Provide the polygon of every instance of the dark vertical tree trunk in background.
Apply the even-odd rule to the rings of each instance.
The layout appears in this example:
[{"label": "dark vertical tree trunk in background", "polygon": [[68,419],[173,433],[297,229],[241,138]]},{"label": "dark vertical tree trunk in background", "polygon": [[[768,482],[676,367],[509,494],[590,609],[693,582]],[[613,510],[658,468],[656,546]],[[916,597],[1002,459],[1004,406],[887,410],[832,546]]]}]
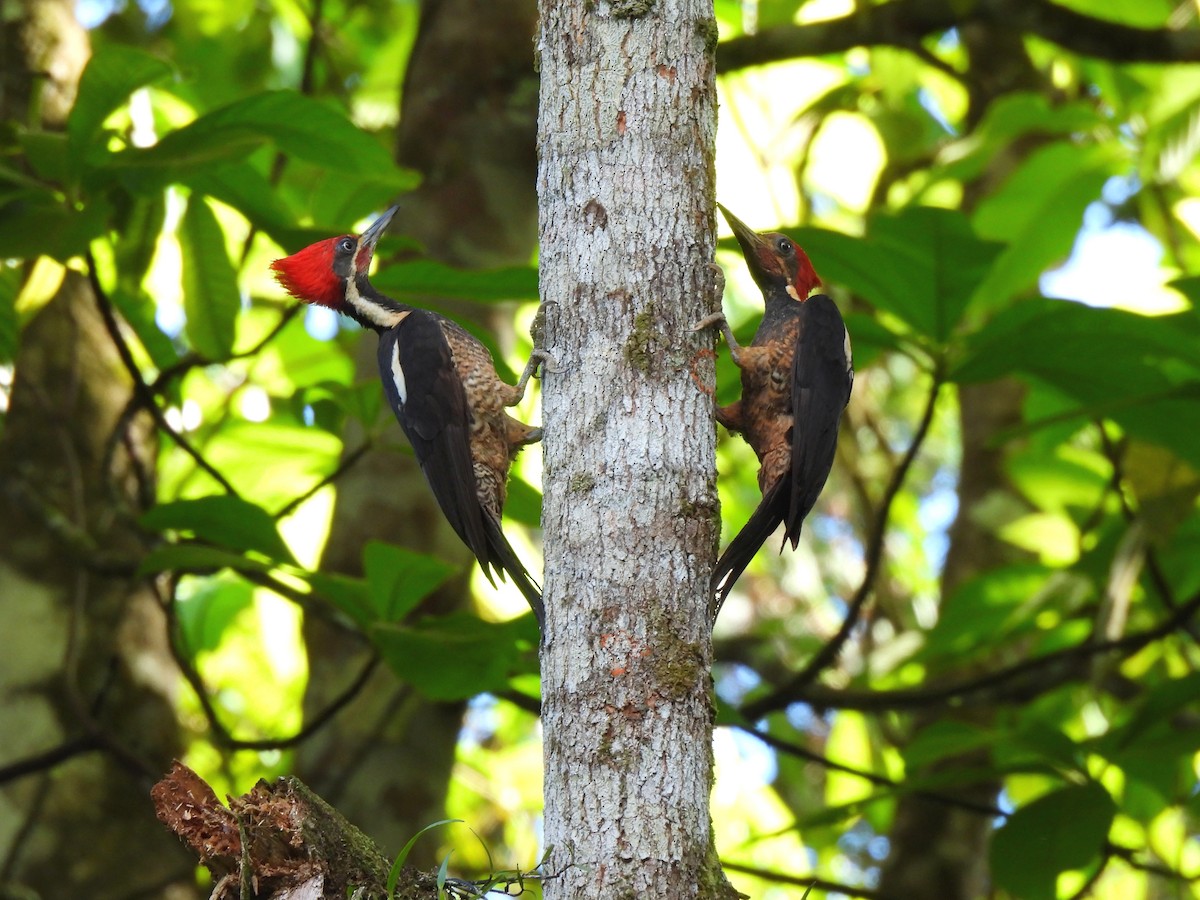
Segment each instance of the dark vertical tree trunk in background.
[{"label": "dark vertical tree trunk in background", "polygon": [[[995,446],[996,436],[1010,431],[1020,424],[1024,387],[1010,379],[987,384],[962,386],[958,389],[962,455],[958,490],[959,510],[952,529],[940,586],[943,605],[970,578],[1015,561],[1018,552],[975,514],[985,500],[1004,494],[1021,503],[1005,469],[1006,448]],[[878,895],[884,900],[975,900],[986,895],[989,876],[988,855],[994,817],[945,805],[914,794],[900,798],[889,838],[890,853],[882,869]],[[1018,89],[1041,90],[1020,34],[973,27],[963,29],[963,38],[971,57],[967,70],[972,100],[968,118],[975,127],[994,100]],[[910,773],[910,777],[946,777],[962,800],[995,806],[1001,785],[993,780],[958,784],[953,773],[973,770],[989,765],[987,748],[937,761],[928,772]],[[999,155],[976,183],[967,186],[962,206],[968,212],[1001,181],[1032,148],[1028,143]],[[960,720],[984,727],[996,714],[991,706],[979,710],[965,709],[952,714]],[[913,733],[935,721],[944,721],[951,716],[938,715],[933,718],[917,716]],[[966,676],[971,673],[928,672],[927,681]]]},{"label": "dark vertical tree trunk in background", "polygon": [[[432,257],[466,268],[529,263],[536,241],[535,148],[537,81],[533,66],[534,0],[424,0],[419,31],[405,78],[397,146],[398,161],[423,173],[420,189],[403,197],[392,231],[418,238]],[[395,852],[424,825],[441,818],[463,713],[462,703],[433,703],[413,693],[381,669],[350,708],[299,751],[298,774],[390,852]],[[428,609],[448,611],[466,603],[473,560],[441,515],[413,457],[390,449],[372,450],[339,484],[337,505],[322,568],[361,574],[361,549],[369,539],[385,540],[463,564],[464,572],[432,597]],[[316,620],[305,623],[311,675],[306,705],[310,711],[323,708],[344,685],[364,651],[362,640]],[[375,335],[366,335],[359,349],[358,378],[377,379]],[[419,866],[435,866],[436,841],[418,843],[409,861]],[[478,306],[460,312],[481,319]],[[390,438],[403,441],[397,425]]]},{"label": "dark vertical tree trunk in background", "polygon": [[[165,643],[167,630],[159,603],[145,584],[88,570],[85,559],[101,554],[135,559],[144,550],[133,524],[137,496],[126,450],[116,452],[112,471],[105,466],[107,441],[130,395],[130,381],[106,332],[88,284],[73,272],[23,333],[9,407],[0,444],[0,634],[5,642],[0,668],[0,766],[64,745],[84,750],[53,767],[0,785],[0,895],[15,896],[117,898],[194,897],[193,860],[154,817],[148,791],[182,746],[172,705],[179,678]],[[61,127],[89,52],[87,36],[75,21],[70,0],[27,0],[17,22],[6,21],[0,65],[0,118],[26,122],[34,109],[48,127]],[[149,428],[133,429],[130,445],[153,474],[155,451]],[[138,848],[137,866],[130,866],[131,847]]]},{"label": "dark vertical tree trunk in background", "polygon": [[712,0],[658,0],[652,3],[542,0],[540,33],[539,194],[542,298],[559,304],[547,310],[548,344],[565,371],[545,378],[544,507],[547,624],[542,653],[546,844],[549,848],[547,900],[636,897],[719,897],[732,893],[717,864],[708,809],[712,773],[711,645],[708,621],[708,588],[718,531],[712,398],[702,391],[692,373],[711,380],[712,366],[696,362],[713,338],[692,333],[689,325],[715,307],[706,268],[713,251],[715,100],[713,57],[716,37]]}]

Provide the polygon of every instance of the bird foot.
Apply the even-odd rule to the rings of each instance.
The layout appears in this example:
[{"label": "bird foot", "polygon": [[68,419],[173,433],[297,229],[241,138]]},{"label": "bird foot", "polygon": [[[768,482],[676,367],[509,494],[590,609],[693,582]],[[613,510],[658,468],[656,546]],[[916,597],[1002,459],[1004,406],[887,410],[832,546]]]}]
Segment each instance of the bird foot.
[{"label": "bird foot", "polygon": [[542,376],[547,373],[552,374],[560,374],[566,372],[567,368],[559,365],[554,357],[546,350],[535,348],[530,355],[530,363],[540,362],[540,366],[536,365],[532,374],[539,377],[537,371],[540,368]]},{"label": "bird foot", "polygon": [[535,348],[531,353],[528,361],[515,387],[515,399],[505,405],[514,405],[523,398],[528,382],[540,369],[543,375],[547,373],[558,374],[565,372],[565,368],[559,366],[556,360],[548,351]]},{"label": "bird foot", "polygon": [[703,318],[692,325],[691,331],[696,332],[702,331],[715,325],[727,325],[727,321],[723,312],[718,311]]}]

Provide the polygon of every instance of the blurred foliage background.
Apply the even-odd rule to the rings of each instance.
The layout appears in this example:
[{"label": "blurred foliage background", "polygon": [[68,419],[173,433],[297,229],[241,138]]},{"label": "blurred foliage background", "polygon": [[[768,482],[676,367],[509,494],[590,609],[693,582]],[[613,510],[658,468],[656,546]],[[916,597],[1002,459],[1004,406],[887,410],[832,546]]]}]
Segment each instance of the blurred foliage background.
[{"label": "blurred foliage background", "polygon": [[[466,820],[423,838],[412,859],[428,866],[445,855],[467,876],[497,865],[531,868],[538,861],[541,771],[535,629],[519,595],[482,580],[435,511],[375,381],[373,340],[335,316],[298,308],[269,279],[268,262],[315,239],[353,230],[393,200],[403,204],[375,284],[464,321],[508,363],[525,358],[536,295],[534,4],[521,0],[274,0],[251,5],[213,0],[5,0],[0,75],[0,630],[9,649],[0,656],[0,896],[186,897],[207,895],[203,874],[154,819],[146,789],[178,755],[224,793],[294,771],[391,852],[443,814]],[[754,227],[785,229],[803,245],[848,319],[858,373],[833,475],[797,553],[760,555],[718,623],[716,839],[734,885],[753,897],[799,897],[810,883],[833,897],[1171,898],[1196,896],[1200,566],[1200,278],[1200,30],[1195,3],[1164,0],[886,0],[720,0],[718,198]],[[738,437],[721,436],[720,484],[727,537],[758,501],[754,456]],[[534,449],[517,465],[506,527],[525,559],[536,560],[540,471]],[[730,239],[717,256],[730,278],[725,304],[741,340],[751,337],[761,302]],[[719,399],[737,396],[737,372],[719,348]]]}]

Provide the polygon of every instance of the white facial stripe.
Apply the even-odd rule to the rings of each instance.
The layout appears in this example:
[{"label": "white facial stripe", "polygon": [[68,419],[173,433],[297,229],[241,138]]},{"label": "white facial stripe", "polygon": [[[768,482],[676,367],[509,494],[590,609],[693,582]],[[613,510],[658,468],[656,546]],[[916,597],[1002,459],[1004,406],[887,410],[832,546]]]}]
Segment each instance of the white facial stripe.
[{"label": "white facial stripe", "polygon": [[355,280],[351,279],[347,282],[346,295],[347,303],[360,314],[373,323],[385,328],[393,327],[403,320],[407,313],[387,309],[362,297]]},{"label": "white facial stripe", "polygon": [[793,299],[799,301],[803,299],[798,295],[798,291],[796,289],[791,283],[786,286],[786,291],[789,296]]},{"label": "white facial stripe", "polygon": [[405,376],[401,365],[399,353],[399,343],[393,345],[393,357],[391,367],[393,379],[395,385],[397,389],[401,404],[407,403],[407,389]]}]

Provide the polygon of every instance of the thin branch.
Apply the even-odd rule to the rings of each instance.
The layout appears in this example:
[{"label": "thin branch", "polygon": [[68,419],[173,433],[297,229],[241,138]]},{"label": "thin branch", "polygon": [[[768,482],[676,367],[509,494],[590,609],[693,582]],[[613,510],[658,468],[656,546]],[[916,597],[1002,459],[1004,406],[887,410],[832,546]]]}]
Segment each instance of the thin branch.
[{"label": "thin branch", "polygon": [[[213,364],[213,361],[193,351],[185,354],[174,364],[161,370],[153,381],[147,386],[156,395],[161,394],[170,382],[195,368]],[[222,363],[256,356],[275,339],[303,308],[297,304],[285,308],[278,321],[256,344],[245,350],[230,354]]]},{"label": "thin branch", "polygon": [[1160,864],[1140,861],[1135,858],[1136,849],[1122,846],[1108,841],[1105,845],[1104,850],[1105,854],[1120,859],[1132,868],[1168,880],[1192,883],[1200,881],[1200,873],[1189,875]]},{"label": "thin branch", "polygon": [[241,739],[232,739],[227,746],[234,750],[258,750],[289,749],[303,742],[323,728],[361,693],[380,662],[380,657],[373,651],[367,661],[354,679],[320,711],[311,717],[299,730],[289,737],[253,740]]},{"label": "thin branch", "polygon": [[1200,29],[1145,29],[1090,16],[1046,0],[982,0],[968,5],[949,0],[895,0],[875,6],[858,4],[850,15],[837,19],[800,25],[782,25],[722,43],[717,48],[717,71],[721,73],[784,60],[843,52],[858,46],[891,46],[909,50],[921,40],[971,23],[1034,35],[1080,55],[1120,62],[1200,62]]},{"label": "thin branch", "polygon": [[51,769],[76,756],[102,749],[104,744],[93,734],[89,733],[65,741],[55,747],[16,761],[0,767],[0,785],[15,781],[27,776]]},{"label": "thin branch", "polygon": [[850,709],[862,711],[891,711],[970,703],[1024,702],[1048,692],[1069,681],[1089,677],[1091,657],[1108,653],[1128,657],[1152,643],[1186,627],[1200,609],[1200,592],[1157,626],[1113,640],[1101,641],[1087,640],[1079,644],[1039,656],[975,678],[952,683],[886,691],[858,691],[829,689],[820,685],[800,686],[793,691],[777,688],[767,697],[748,705],[739,712],[748,719],[754,720],[795,702],[805,702],[819,709]]},{"label": "thin branch", "polygon": [[734,725],[741,731],[757,738],[776,751],[812,762],[832,771],[837,771],[857,777],[877,786],[922,797],[927,800],[993,818],[1005,818],[1006,812],[992,805],[974,802],[950,795],[922,789],[913,790],[890,778],[840,763],[807,748],[745,725]]},{"label": "thin branch", "polygon": [[169,644],[172,655],[185,679],[196,695],[213,736],[214,744],[229,750],[278,750],[289,749],[303,742],[324,727],[359,695],[374,672],[381,658],[373,650],[356,677],[320,711],[312,716],[298,731],[287,737],[252,739],[237,738],[223,723],[208,693],[207,689],[186,648],[181,645],[173,590],[165,605],[168,617]]},{"label": "thin branch", "polygon": [[780,884],[787,884],[808,889],[813,888],[830,893],[837,893],[866,900],[881,900],[881,895],[873,889],[848,885],[813,876],[793,876],[751,865],[721,860],[722,868],[728,871],[746,874]]},{"label": "thin branch", "polygon": [[237,492],[227,479],[205,459],[187,439],[169,424],[153,393],[143,377],[121,332],[111,300],[99,282],[94,258],[89,251],[86,258],[89,279],[98,308],[104,321],[106,330],[114,344],[123,365],[132,379],[134,394],[154,420],[158,429],[164,433],[204,471],[208,474],[230,495],[238,496]]},{"label": "thin branch", "polygon": [[274,514],[274,518],[279,519],[286,517],[322,489],[337,480],[362,459],[372,447],[372,441],[366,441],[342,458],[336,468],[310,488],[281,507]]}]

